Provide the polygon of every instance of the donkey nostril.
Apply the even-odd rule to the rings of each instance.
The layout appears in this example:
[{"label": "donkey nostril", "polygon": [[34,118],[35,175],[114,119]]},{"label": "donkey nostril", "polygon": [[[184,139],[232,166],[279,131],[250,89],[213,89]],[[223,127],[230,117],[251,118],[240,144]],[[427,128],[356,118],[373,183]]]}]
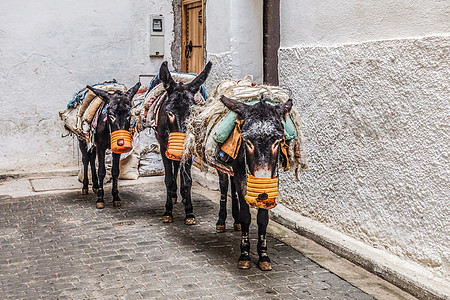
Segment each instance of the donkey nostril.
[{"label": "donkey nostril", "polygon": [[267,193],[263,193],[258,195],[258,199],[262,201],[265,200],[269,199],[268,198],[268,194]]},{"label": "donkey nostril", "polygon": [[124,145],[124,141],[125,140],[121,139],[117,141],[118,146],[123,146]]}]

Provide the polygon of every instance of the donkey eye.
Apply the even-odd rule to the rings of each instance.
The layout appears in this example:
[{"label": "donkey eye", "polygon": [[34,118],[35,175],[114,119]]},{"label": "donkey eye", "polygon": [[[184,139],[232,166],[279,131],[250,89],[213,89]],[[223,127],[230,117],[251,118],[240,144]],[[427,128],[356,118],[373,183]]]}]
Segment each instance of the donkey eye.
[{"label": "donkey eye", "polygon": [[170,119],[174,119],[175,117],[175,116],[171,111],[167,111],[167,114]]},{"label": "donkey eye", "polygon": [[280,144],[281,140],[279,140],[275,141],[272,145],[272,151],[276,151],[278,147]]},{"label": "donkey eye", "polygon": [[254,149],[254,146],[252,142],[247,140],[246,143],[247,148],[251,151],[255,150]]}]

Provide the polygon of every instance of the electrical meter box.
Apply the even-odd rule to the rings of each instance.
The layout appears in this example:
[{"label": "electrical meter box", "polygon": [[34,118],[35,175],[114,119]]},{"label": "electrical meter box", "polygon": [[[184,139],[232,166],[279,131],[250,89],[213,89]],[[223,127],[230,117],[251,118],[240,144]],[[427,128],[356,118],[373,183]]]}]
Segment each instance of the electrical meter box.
[{"label": "electrical meter box", "polygon": [[150,56],[153,57],[159,57],[164,55],[164,24],[163,20],[164,20],[162,15],[154,15],[150,16]]}]

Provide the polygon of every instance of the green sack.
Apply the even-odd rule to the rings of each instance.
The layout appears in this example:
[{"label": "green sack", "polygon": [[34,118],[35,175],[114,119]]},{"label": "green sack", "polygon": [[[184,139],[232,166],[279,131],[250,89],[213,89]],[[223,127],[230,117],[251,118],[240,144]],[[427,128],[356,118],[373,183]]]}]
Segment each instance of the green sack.
[{"label": "green sack", "polygon": [[[213,137],[214,141],[221,144],[225,142],[228,138],[234,128],[235,124],[234,122],[237,116],[234,112],[231,111],[225,115],[216,126],[218,126],[216,131],[214,132]],[[298,139],[297,129],[296,131],[295,125],[289,115],[288,115],[285,122],[283,119],[282,123],[284,127],[284,135],[286,140],[288,141],[292,139]],[[246,105],[253,105],[259,102],[259,100],[254,100],[256,101],[247,102]],[[270,102],[266,102],[274,106],[277,104]]]},{"label": "green sack", "polygon": [[231,111],[225,115],[216,126],[218,126],[217,130],[214,132],[213,137],[214,141],[221,144],[225,142],[228,138],[235,126],[234,120],[235,122],[237,115],[233,112]]},{"label": "green sack", "polygon": [[282,122],[284,126],[284,134],[286,141],[288,141],[294,139],[298,140],[298,135],[295,125],[289,115],[288,115],[285,122],[284,119]]}]

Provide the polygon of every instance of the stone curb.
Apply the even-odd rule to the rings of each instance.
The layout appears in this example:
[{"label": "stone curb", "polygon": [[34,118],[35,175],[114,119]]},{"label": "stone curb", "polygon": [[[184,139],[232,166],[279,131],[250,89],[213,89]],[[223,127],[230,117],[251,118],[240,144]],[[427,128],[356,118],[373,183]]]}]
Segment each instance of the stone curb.
[{"label": "stone curb", "polygon": [[45,171],[27,172],[26,171],[22,172],[9,172],[1,173],[0,176],[0,183],[5,181],[18,179],[25,178],[44,177],[63,176],[73,176],[78,174],[78,168],[74,167],[72,168],[62,169]]}]

